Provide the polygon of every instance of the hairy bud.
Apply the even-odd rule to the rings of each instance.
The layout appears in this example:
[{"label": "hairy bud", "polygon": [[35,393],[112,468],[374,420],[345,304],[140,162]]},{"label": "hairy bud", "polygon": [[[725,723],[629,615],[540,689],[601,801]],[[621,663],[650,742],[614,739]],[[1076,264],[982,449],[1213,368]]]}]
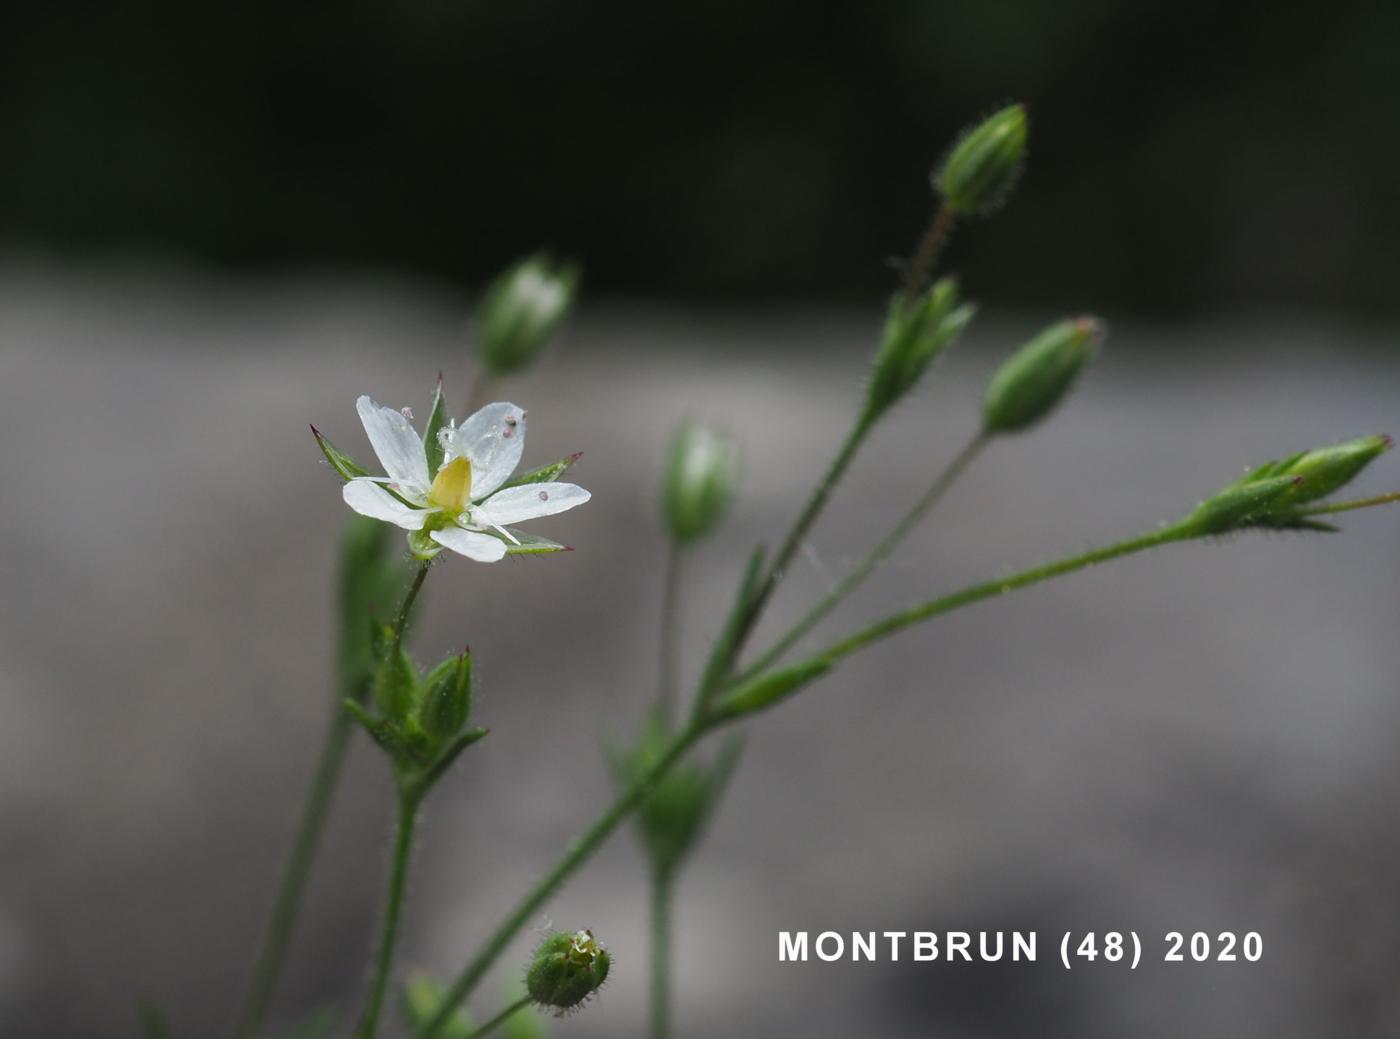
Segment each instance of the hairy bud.
[{"label": "hairy bud", "polygon": [[737,453],[732,442],[702,425],[687,423],[678,428],[672,440],[662,486],[663,514],[671,535],[680,542],[694,541],[708,534],[719,524],[732,501],[737,483]]},{"label": "hairy bud", "polygon": [[493,374],[507,374],[527,366],[544,347],[570,308],[578,278],[576,269],[570,265],[554,266],[541,254],[521,262],[507,271],[488,289],[481,308],[480,343],[484,363]]},{"label": "hairy bud", "polygon": [[988,433],[1003,433],[1019,431],[1031,426],[1054,408],[1070,389],[1106,335],[1102,324],[1090,316],[1056,323],[1044,330],[1014,353],[995,373],[988,385],[983,402],[984,427]]},{"label": "hairy bud", "polygon": [[952,212],[969,215],[987,215],[1002,205],[1014,187],[1023,166],[1028,124],[1025,108],[1018,104],[1000,110],[965,132],[936,173],[935,186]]},{"label": "hairy bud", "polygon": [[582,930],[574,933],[555,932],[548,935],[536,949],[526,973],[526,987],[528,995],[538,1005],[564,1011],[581,1005],[604,984],[609,971],[611,957],[590,931]]}]

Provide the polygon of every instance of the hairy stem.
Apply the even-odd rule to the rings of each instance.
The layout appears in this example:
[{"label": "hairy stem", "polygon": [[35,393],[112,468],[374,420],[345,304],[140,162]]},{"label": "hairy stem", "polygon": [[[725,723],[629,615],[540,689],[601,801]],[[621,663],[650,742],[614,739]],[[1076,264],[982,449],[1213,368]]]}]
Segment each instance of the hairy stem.
[{"label": "hairy stem", "polygon": [[943,202],[938,210],[918,248],[910,266],[903,296],[905,304],[912,303],[929,283],[937,266],[937,262],[954,224],[954,212]]},{"label": "hairy stem", "polygon": [[1179,527],[1173,526],[1033,568],[999,579],[973,585],[888,617],[834,643],[812,657],[832,663],[903,629],[953,610],[1104,562],[1171,543],[1188,539],[1193,536]]},{"label": "hairy stem", "polygon": [[388,658],[392,666],[397,659],[405,637],[412,608],[425,580],[431,565],[431,561],[423,561],[419,566],[402,601],[393,625],[394,632]]},{"label": "hairy stem", "polygon": [[407,877],[419,802],[418,796],[405,794],[399,799],[399,809],[390,880],[369,998],[356,1033],[357,1039],[372,1039],[376,1034],[391,971],[406,888]]},{"label": "hairy stem", "polygon": [[585,833],[574,841],[560,860],[516,905],[492,934],[478,954],[457,977],[445,995],[436,1014],[419,1033],[420,1039],[430,1039],[447,1023],[456,1007],[465,999],[513,939],[573,872],[591,857],[623,820],[627,818],[649,791],[656,780],[666,773],[706,730],[707,726],[691,725],[679,731],[653,765],[636,779],[593,824]]},{"label": "hairy stem", "polygon": [[1304,516],[1311,516],[1333,514],[1400,502],[1400,491],[1397,491],[1362,499],[1330,503],[1301,510],[1298,514]]},{"label": "hairy stem", "polygon": [[926,493],[900,520],[884,539],[825,597],[797,622],[767,651],[742,673],[739,680],[759,674],[783,657],[796,643],[864,582],[926,517],[974,460],[988,441],[986,433],[980,433],[968,442],[934,481]]},{"label": "hairy stem", "polygon": [[527,994],[511,1004],[483,1025],[468,1034],[467,1039],[480,1039],[493,1031],[516,1013],[530,1005],[532,1001]]},{"label": "hairy stem", "polygon": [[651,922],[652,930],[651,957],[651,1039],[668,1039],[671,1033],[671,928],[674,900],[673,875],[667,870],[653,869],[652,876]]}]

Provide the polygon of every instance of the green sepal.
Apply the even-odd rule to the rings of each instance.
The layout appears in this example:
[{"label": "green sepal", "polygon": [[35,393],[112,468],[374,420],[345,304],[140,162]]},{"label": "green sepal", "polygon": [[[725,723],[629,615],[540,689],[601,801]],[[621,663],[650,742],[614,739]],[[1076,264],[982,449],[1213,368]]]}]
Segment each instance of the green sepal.
[{"label": "green sepal", "polygon": [[582,452],[577,452],[554,462],[527,471],[514,477],[501,486],[501,490],[519,486],[537,483],[555,481],[572,467],[582,456]]},{"label": "green sepal", "polygon": [[375,716],[354,699],[346,698],[342,702],[342,707],[351,718],[363,728],[370,738],[395,760],[399,760],[406,753],[406,746],[401,734],[392,723],[385,719]]},{"label": "green sepal", "polygon": [[418,723],[429,738],[443,744],[459,733],[468,720],[472,704],[472,660],[468,651],[441,662],[424,680],[421,701],[418,707]]},{"label": "green sepal", "polygon": [[443,550],[443,546],[432,539],[429,531],[419,529],[407,532],[407,541],[410,553],[415,559],[426,562],[436,557]]},{"label": "green sepal", "polygon": [[934,361],[962,332],[976,314],[976,306],[969,303],[958,305],[958,284],[955,278],[943,278],[913,300],[906,300],[903,294],[895,295],[890,304],[880,346],[873,361],[866,391],[866,417],[872,421],[897,402],[915,386]]},{"label": "green sepal", "polygon": [[442,466],[445,450],[440,440],[440,432],[447,427],[449,419],[443,391],[441,372],[439,374],[434,392],[432,404],[423,433],[423,441],[430,480]]},{"label": "green sepal", "polygon": [[374,686],[375,699],[383,716],[399,724],[410,716],[418,687],[418,677],[416,669],[406,651],[400,646],[396,654],[390,656],[387,652],[383,655],[382,662],[376,672]]},{"label": "green sepal", "polygon": [[779,670],[762,674],[743,683],[720,701],[716,708],[716,716],[721,720],[727,720],[765,709],[795,693],[830,670],[832,663],[820,658]]},{"label": "green sepal", "polygon": [[[402,1007],[405,1020],[411,1033],[416,1035],[425,1028],[436,1016],[446,995],[445,988],[424,974],[413,974],[404,984]],[[464,1009],[457,1008],[447,1019],[434,1035],[440,1039],[468,1039],[473,1034],[474,1024]]]},{"label": "green sepal", "polygon": [[339,476],[347,482],[355,478],[368,476],[370,474],[349,456],[340,450],[323,434],[313,425],[311,429],[318,445],[326,459]]},{"label": "green sepal", "polygon": [[1210,536],[1260,524],[1275,510],[1296,495],[1301,479],[1295,476],[1283,475],[1260,478],[1243,484],[1231,484],[1203,502],[1180,523],[1190,536]]},{"label": "green sepal", "polygon": [[1105,337],[1103,324],[1090,316],[1055,323],[1042,331],[1012,354],[996,371],[986,387],[983,403],[984,428],[989,433],[1010,433],[1026,429],[1048,414],[1066,395]]},{"label": "green sepal", "polygon": [[547,554],[570,550],[565,545],[537,535],[516,530],[510,530],[511,536],[517,539],[518,544],[507,543],[507,555],[530,555]]}]

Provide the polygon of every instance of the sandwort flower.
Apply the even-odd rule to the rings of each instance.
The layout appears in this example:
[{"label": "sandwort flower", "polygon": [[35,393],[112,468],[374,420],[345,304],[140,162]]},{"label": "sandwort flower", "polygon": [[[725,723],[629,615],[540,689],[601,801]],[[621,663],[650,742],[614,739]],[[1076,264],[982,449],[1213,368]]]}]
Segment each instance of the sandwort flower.
[{"label": "sandwort flower", "polygon": [[458,426],[449,424],[437,433],[443,463],[431,474],[424,442],[404,414],[361,395],[356,406],[370,442],[387,476],[356,476],[343,486],[343,499],[356,512],[409,530],[410,544],[416,555],[427,559],[445,547],[478,561],[494,562],[510,552],[559,550],[564,546],[509,529],[511,524],[565,511],[590,500],[590,492],[573,484],[549,481],[506,486],[521,457],[526,431],[526,412],[515,404],[500,402],[487,405]]}]

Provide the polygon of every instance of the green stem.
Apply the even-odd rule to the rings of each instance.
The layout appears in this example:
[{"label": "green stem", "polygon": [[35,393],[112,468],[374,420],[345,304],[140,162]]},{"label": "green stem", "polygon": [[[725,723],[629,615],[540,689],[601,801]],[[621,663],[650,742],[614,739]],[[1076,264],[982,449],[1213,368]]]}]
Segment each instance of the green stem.
[{"label": "green stem", "polygon": [[812,657],[832,663],[905,628],[953,610],[1104,562],[1174,542],[1190,539],[1193,535],[1181,526],[1169,526],[1153,532],[1017,573],[1004,578],[973,585],[881,620],[833,644]]},{"label": "green stem", "polygon": [[494,389],[494,379],[483,366],[474,378],[465,399],[465,413],[469,416],[489,402],[486,398],[489,392]]},{"label": "green stem", "polygon": [[573,872],[589,859],[624,819],[628,817],[660,777],[697,741],[708,727],[701,725],[691,725],[679,731],[656,761],[630,785],[581,837],[577,838],[554,868],[535,885],[498,926],[479,953],[454,981],[442,1000],[437,1013],[419,1033],[420,1039],[430,1039],[446,1024],[457,1006],[466,998],[511,941]]},{"label": "green stem", "polygon": [[939,257],[952,229],[954,221],[954,211],[944,203],[940,206],[911,263],[904,293],[904,303],[912,303],[931,279],[936,268]]},{"label": "green stem", "polygon": [[677,539],[672,538],[668,548],[663,585],[658,661],[658,707],[662,721],[669,723],[673,713],[679,679],[679,618],[680,610],[679,595],[683,572],[684,548]]},{"label": "green stem", "polygon": [[[671,768],[689,748],[718,723],[699,720],[677,734],[662,756],[607,810],[497,928],[480,953],[457,978],[432,1021],[419,1034],[417,1039],[432,1039],[515,936],[544,903],[579,866],[583,864],[642,799],[652,784]],[[883,620],[833,644],[813,658],[833,662],[906,627],[952,610],[1103,562],[1170,543],[1192,539],[1195,535],[1180,524],[996,580],[974,585]]]},{"label": "green stem", "polygon": [[234,1034],[239,1039],[251,1039],[257,1034],[279,977],[315,856],[340,774],[351,731],[351,720],[337,704],[332,709],[332,715],[288,860],[285,866],[267,931],[262,944]]},{"label": "green stem", "polygon": [[370,996],[356,1033],[357,1039],[372,1039],[376,1034],[390,975],[404,899],[419,801],[418,796],[405,794],[399,798],[399,810],[389,887],[375,964]]},{"label": "green stem", "polygon": [[530,1005],[533,1000],[527,995],[517,1000],[479,1028],[469,1033],[466,1039],[480,1039],[494,1030],[519,1011]]},{"label": "green stem", "polygon": [[393,625],[394,632],[388,658],[391,668],[398,658],[406,632],[412,607],[421,589],[431,565],[431,561],[423,561],[419,566],[402,601]]},{"label": "green stem", "polygon": [[[866,410],[855,423],[765,572],[757,590],[745,606],[736,628],[736,635],[729,649],[729,665],[738,658],[762,611],[792,562],[809,532],[874,424],[875,417]],[[697,703],[714,690],[701,688]],[[718,677],[721,681],[728,677],[729,666],[725,666]]]},{"label": "green stem", "polygon": [[1400,491],[1398,491],[1367,498],[1333,503],[1317,506],[1299,511],[1297,515],[1308,516],[1334,514],[1388,504],[1400,502]]},{"label": "green stem", "polygon": [[651,954],[651,1039],[668,1039],[670,1034],[671,1002],[671,929],[674,887],[672,875],[666,870],[653,870],[651,912],[652,935]]},{"label": "green stem", "polygon": [[901,519],[884,539],[823,599],[819,602],[754,663],[743,671],[738,682],[764,671],[781,658],[805,635],[866,580],[925,518],[978,455],[990,438],[983,431],[970,440],[934,481],[926,493]]}]

